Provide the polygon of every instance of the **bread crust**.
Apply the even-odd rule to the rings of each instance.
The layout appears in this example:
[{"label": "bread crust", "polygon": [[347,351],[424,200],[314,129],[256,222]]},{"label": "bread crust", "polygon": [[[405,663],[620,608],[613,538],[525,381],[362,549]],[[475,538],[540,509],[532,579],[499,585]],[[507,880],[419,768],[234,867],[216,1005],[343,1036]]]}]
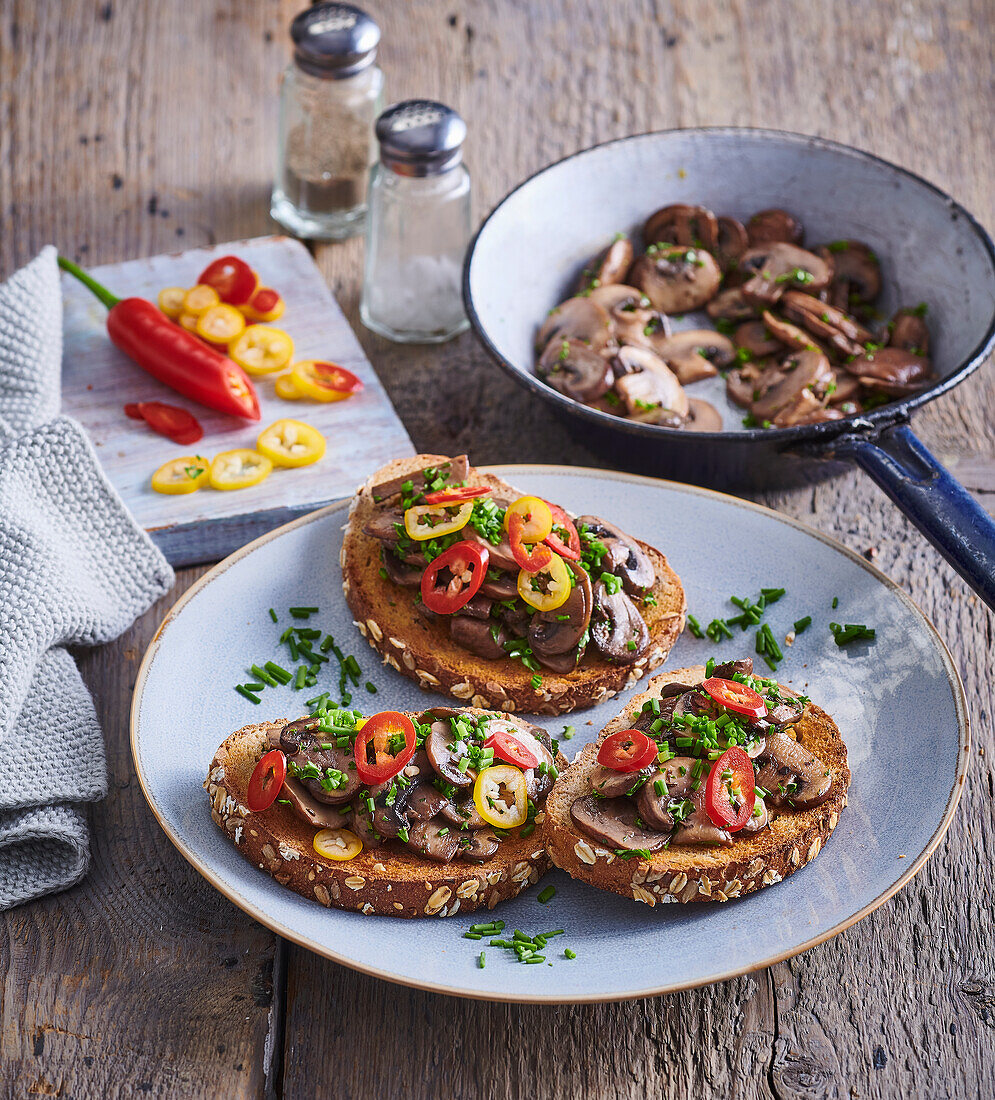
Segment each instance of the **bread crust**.
[{"label": "bread crust", "polygon": [[[565,675],[542,669],[539,689],[532,686],[532,672],[515,660],[492,661],[476,656],[453,642],[445,622],[429,622],[417,609],[413,592],[381,579],[380,542],[362,531],[376,507],[371,486],[447,460],[448,456],[420,455],[392,462],[375,473],[358,491],[352,502],[341,554],[344,593],[358,629],[388,665],[419,684],[424,690],[440,692],[477,708],[554,715],[600,703],[635,685],[638,680],[663,663],[683,629],[687,608],[682,583],[661,552],[642,542],[638,543],[651,559],[657,577],[652,589],[657,605],[639,608],[650,632],[650,645],[646,654],[631,666],[613,665],[590,648],[578,668]],[[500,478],[471,468],[466,483],[513,495],[519,493]]]},{"label": "bread crust", "polygon": [[584,747],[568,769],[561,773],[546,803],[546,837],[552,861],[574,878],[601,889],[627,896],[653,907],[660,903],[703,901],[727,901],[780,881],[819,855],[845,807],[851,775],[842,735],[829,715],[810,702],[794,727],[798,740],[823,761],[834,777],[830,798],[820,806],[805,811],[772,812],[771,825],[753,836],[735,840],[731,847],[681,846],[654,854],[651,859],[623,859],[577,830],[569,814],[572,801],[586,793],[600,743],[613,731],[629,728],[646,700],[659,697],[662,687],[671,683],[699,684],[706,676],[703,665],[659,675],[606,726],[595,743]]},{"label": "bread crust", "polygon": [[[406,918],[451,916],[484,907],[491,908],[537,882],[551,866],[544,844],[544,827],[539,814],[535,831],[528,838],[510,837],[503,839],[495,857],[483,864],[457,861],[442,865],[395,848],[364,849],[355,859],[338,863],[318,855],[313,849],[314,828],[304,823],[288,808],[276,804],[262,813],[251,813],[246,806],[246,791],[251,773],[261,756],[270,749],[269,734],[282,728],[287,720],[248,725],[230,735],[216,751],[204,784],[211,801],[213,820],[247,861],[293,891],[323,905],[362,913]],[[566,760],[559,754],[558,763],[565,768]]]}]

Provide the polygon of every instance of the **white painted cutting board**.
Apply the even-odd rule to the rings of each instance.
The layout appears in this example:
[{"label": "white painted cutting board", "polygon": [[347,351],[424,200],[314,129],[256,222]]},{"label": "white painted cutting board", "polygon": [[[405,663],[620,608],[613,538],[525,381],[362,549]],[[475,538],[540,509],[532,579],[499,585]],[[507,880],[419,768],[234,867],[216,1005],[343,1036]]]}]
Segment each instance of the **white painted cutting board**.
[{"label": "white painted cutting board", "polygon": [[[285,299],[286,311],[276,324],[295,340],[295,359],[329,359],[356,373],[365,385],[362,393],[339,403],[288,402],[275,397],[273,377],[255,379],[263,416],[253,425],[209,410],[169,389],[144,372],[111,344],[106,332],[106,308],[70,275],[62,275],[64,298],[63,412],[80,420],[93,442],[107,475],[133,513],[175,566],[219,559],[265,531],[351,492],[374,470],[391,459],[415,453],[410,440],[354,334],[304,245],[285,237],[267,237],[97,267],[91,274],[119,297],[140,296],[155,300],[160,289],[169,286],[192,286],[208,261],[226,254],[240,255],[257,271],[263,283],[277,289]],[[299,470],[277,470],[261,485],[231,493],[206,489],[184,496],[164,496],[150,488],[151,473],[172,457],[193,452],[209,458],[220,451],[253,446],[261,429],[281,417],[299,418],[319,429],[327,438],[327,453],[319,463]],[[204,439],[183,449],[123,414],[124,403],[158,399],[188,408],[204,426]]]}]

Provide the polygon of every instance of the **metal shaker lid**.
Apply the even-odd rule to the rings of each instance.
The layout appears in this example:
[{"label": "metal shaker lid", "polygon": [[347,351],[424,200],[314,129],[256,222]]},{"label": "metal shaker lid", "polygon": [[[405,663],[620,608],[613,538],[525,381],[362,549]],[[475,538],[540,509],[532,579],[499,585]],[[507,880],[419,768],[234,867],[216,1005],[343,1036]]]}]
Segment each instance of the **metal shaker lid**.
[{"label": "metal shaker lid", "polygon": [[348,3],[323,2],[306,9],[294,18],[290,31],[295,48],[294,61],[303,70],[313,76],[336,79],[352,76],[368,66],[374,61],[381,34],[379,26],[372,18],[360,9]]},{"label": "metal shaker lid", "polygon": [[376,123],[375,132],[380,145],[382,164],[401,175],[414,176],[428,176],[440,174],[458,165],[462,158],[462,146],[467,134],[466,123],[456,111],[439,102],[419,99],[405,101],[392,106],[382,113]]}]

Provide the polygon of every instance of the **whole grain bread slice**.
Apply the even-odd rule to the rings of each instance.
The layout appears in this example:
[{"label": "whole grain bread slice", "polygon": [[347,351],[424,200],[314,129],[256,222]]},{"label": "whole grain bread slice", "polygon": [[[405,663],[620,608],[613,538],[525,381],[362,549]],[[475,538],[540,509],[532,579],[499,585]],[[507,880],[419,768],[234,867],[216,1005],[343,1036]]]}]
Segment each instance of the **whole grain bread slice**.
[{"label": "whole grain bread slice", "polygon": [[[204,786],[210,796],[213,820],[250,864],[269,874],[282,885],[325,906],[395,917],[449,916],[495,906],[533,884],[550,868],[541,820],[529,837],[510,835],[502,840],[496,856],[483,864],[456,861],[446,864],[431,862],[396,844],[364,850],[353,860],[338,862],[320,856],[313,848],[314,827],[305,824],[290,809],[277,803],[261,813],[250,812],[245,804],[248,781],[260,757],[273,746],[269,738],[287,723],[283,720],[246,726],[230,735],[215,752]],[[558,756],[559,765],[566,766],[565,758]]]},{"label": "whole grain bread slice", "polygon": [[706,677],[703,665],[662,674],[652,679],[646,692],[634,696],[625,709],[604,728],[596,742],[584,747],[570,767],[560,774],[546,802],[546,835],[552,862],[580,881],[649,904],[714,900],[726,901],[777,883],[817,856],[834,828],[846,803],[850,776],[846,747],[834,721],[819,707],[809,702],[800,720],[792,727],[797,740],[823,761],[834,776],[830,798],[820,806],[805,811],[771,811],[771,825],[752,836],[736,839],[731,847],[683,846],[657,852],[649,859],[624,859],[578,831],[569,814],[573,801],[589,792],[589,780],[601,741],[614,731],[629,728],[647,700],[660,697],[661,690],[669,683],[698,684]]},{"label": "whole grain bread slice", "polygon": [[[654,567],[656,578],[651,591],[656,602],[639,606],[650,633],[650,646],[644,656],[630,666],[609,662],[594,651],[593,644],[577,668],[564,675],[542,669],[540,686],[533,686],[533,672],[514,659],[488,660],[467,651],[452,641],[446,621],[431,622],[417,610],[414,592],[381,578],[380,542],[362,531],[377,507],[372,487],[428,466],[448,462],[447,456],[421,455],[392,462],[375,473],[357,493],[352,503],[341,554],[344,593],[359,630],[387,664],[416,682],[425,690],[442,692],[475,707],[521,713],[560,714],[599,703],[636,684],[640,678],[663,663],[684,627],[687,607],[681,581],[660,551],[640,541]],[[516,496],[521,493],[496,476],[470,467],[467,485],[486,486],[503,495]]]}]

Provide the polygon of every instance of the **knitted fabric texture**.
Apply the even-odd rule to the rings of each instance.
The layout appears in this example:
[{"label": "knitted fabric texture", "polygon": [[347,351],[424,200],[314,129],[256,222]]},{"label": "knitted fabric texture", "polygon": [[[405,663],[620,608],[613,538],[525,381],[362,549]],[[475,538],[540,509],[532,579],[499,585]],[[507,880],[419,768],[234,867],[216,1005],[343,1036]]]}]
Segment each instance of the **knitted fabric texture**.
[{"label": "knitted fabric texture", "polygon": [[61,295],[55,249],[48,248],[0,288],[0,749],[5,763],[0,785],[0,910],[76,884],[89,868],[89,846],[85,805],[106,795],[107,781],[103,741],[93,702],[65,645],[95,646],[115,638],[172,586],[174,577],[166,561],[131,516],[104,475],[90,443],[77,422],[58,415],[61,360]]}]

